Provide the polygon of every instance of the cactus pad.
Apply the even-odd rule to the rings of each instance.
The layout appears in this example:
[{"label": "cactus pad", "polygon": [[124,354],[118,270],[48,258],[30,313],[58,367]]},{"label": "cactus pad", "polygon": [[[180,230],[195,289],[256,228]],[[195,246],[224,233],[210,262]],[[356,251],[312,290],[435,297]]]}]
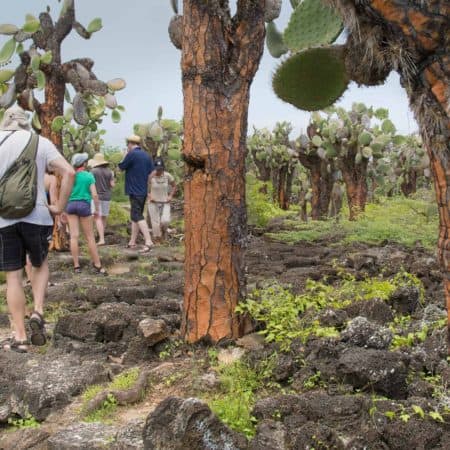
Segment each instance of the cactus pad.
[{"label": "cactus pad", "polygon": [[281,11],[282,1],[283,0],[265,0],[265,14],[264,19],[266,23],[271,22],[279,17]]},{"label": "cactus pad", "polygon": [[180,15],[176,15],[172,17],[172,18],[169,24],[168,30],[170,39],[174,46],[178,49],[182,49],[182,43],[183,21],[183,17]]},{"label": "cactus pad", "polygon": [[292,56],[280,65],[273,77],[273,89],[279,98],[303,110],[314,111],[325,108],[333,104],[344,92],[348,88],[349,80],[345,71],[344,52],[341,46],[308,49]]},{"label": "cactus pad", "polygon": [[269,51],[272,57],[276,58],[280,57],[288,51],[288,49],[284,43],[282,34],[277,30],[275,23],[269,22],[266,28],[266,44]]},{"label": "cactus pad", "polygon": [[291,51],[295,52],[300,51],[306,48],[330,44],[336,40],[343,28],[341,18],[331,8],[327,6],[320,0],[304,0],[293,12],[288,25],[284,33],[284,41]]},{"label": "cactus pad", "polygon": [[82,98],[80,94],[76,94],[74,97],[73,102],[73,116],[75,121],[80,125],[87,125],[89,122],[89,117],[87,113],[85,105]]}]

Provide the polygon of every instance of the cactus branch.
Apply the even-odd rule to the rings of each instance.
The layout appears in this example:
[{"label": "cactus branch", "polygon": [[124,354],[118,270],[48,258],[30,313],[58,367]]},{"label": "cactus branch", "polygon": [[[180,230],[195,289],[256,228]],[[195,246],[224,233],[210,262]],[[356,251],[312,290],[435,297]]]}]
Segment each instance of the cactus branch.
[{"label": "cactus branch", "polygon": [[85,39],[90,39],[91,35],[92,34],[88,32],[84,26],[77,21],[75,21],[74,20],[73,27],[80,37],[81,37]]}]

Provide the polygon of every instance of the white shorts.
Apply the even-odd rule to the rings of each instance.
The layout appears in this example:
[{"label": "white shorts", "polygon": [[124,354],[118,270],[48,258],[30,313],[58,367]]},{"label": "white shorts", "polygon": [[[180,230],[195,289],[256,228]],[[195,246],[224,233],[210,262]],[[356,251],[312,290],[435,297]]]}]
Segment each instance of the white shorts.
[{"label": "white shorts", "polygon": [[[110,209],[110,201],[105,201],[99,200],[99,215],[103,217],[107,217],[109,215]],[[95,210],[95,206],[93,201],[92,200],[91,208],[94,213]]]}]

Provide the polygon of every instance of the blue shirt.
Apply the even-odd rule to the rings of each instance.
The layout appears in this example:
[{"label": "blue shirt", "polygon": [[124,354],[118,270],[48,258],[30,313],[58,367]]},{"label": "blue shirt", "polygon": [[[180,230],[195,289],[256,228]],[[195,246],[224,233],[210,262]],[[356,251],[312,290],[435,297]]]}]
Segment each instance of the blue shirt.
[{"label": "blue shirt", "polygon": [[148,176],[153,171],[154,167],[152,159],[148,154],[139,147],[136,147],[127,154],[124,159],[118,165],[120,169],[125,171],[125,194],[130,195],[143,197],[147,196]]}]

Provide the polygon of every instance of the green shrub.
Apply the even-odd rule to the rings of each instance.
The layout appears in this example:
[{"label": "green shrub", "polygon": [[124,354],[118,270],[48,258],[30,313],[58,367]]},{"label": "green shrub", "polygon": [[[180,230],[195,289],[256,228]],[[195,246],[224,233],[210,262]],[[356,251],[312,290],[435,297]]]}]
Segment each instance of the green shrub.
[{"label": "green shrub", "polygon": [[111,201],[110,206],[110,213],[108,217],[108,224],[111,225],[124,225],[124,226],[128,223],[129,219],[129,212],[115,201]]},{"label": "green shrub", "polygon": [[219,376],[221,384],[220,393],[207,400],[212,411],[226,424],[234,430],[243,433],[249,438],[255,435],[256,427],[255,429],[256,419],[250,414],[257,398],[257,393],[266,385],[272,374],[275,360],[274,355],[265,361],[261,361],[254,367],[250,367],[247,363],[240,360],[228,365],[222,365],[218,367]]},{"label": "green shrub", "polygon": [[310,336],[327,337],[335,337],[339,335],[338,331],[332,327],[322,327],[314,314],[303,314],[308,310],[314,313],[328,307],[336,309],[344,308],[355,301],[362,301],[376,298],[387,300],[399,287],[408,286],[415,286],[419,288],[421,301],[423,299],[424,289],[420,281],[415,276],[403,271],[388,279],[384,279],[380,277],[368,278],[358,281],[351,275],[345,272],[340,271],[341,280],[333,286],[323,281],[308,280],[303,294],[295,295],[287,289],[276,282],[261,289],[256,289],[242,302],[236,308],[237,313],[248,313],[254,319],[263,324],[264,328],[259,333],[264,335],[266,342],[274,342],[279,344],[281,351],[289,350],[292,340],[299,339],[306,341]]},{"label": "green shrub", "polygon": [[272,202],[272,188],[271,183],[264,183],[256,179],[256,178],[253,174],[249,173],[246,178],[246,194],[247,204],[248,224],[260,227],[266,226],[269,220],[275,217],[286,215],[286,212],[281,209]]}]

